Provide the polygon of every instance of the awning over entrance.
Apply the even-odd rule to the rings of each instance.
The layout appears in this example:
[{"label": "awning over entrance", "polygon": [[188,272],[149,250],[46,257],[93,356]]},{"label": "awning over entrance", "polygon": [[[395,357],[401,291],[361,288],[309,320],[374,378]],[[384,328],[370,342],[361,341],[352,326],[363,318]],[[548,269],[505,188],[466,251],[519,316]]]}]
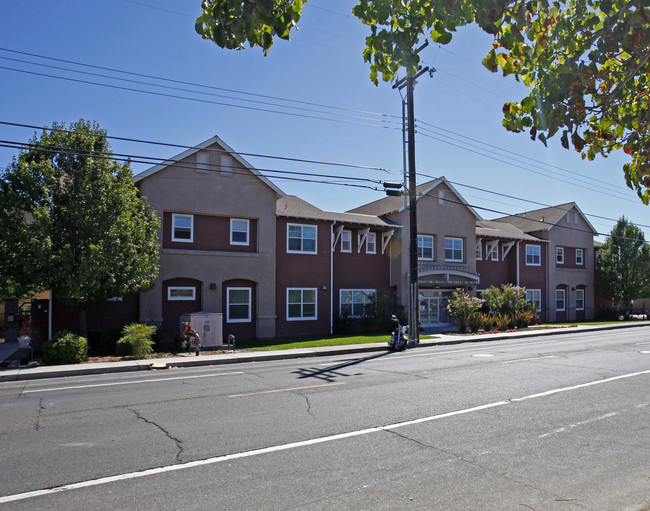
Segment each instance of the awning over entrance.
[{"label": "awning over entrance", "polygon": [[428,266],[422,266],[418,268],[418,280],[420,284],[431,284],[443,286],[460,285],[477,284],[480,280],[480,274],[476,272],[463,267],[430,265]]}]

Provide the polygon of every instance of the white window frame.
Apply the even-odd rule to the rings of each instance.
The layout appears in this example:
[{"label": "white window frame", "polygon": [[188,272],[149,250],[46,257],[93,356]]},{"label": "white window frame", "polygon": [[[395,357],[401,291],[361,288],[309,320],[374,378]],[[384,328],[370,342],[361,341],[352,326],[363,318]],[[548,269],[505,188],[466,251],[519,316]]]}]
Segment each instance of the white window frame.
[{"label": "white window frame", "polygon": [[340,251],[344,253],[352,253],[352,230],[342,230],[341,233],[341,246]]},{"label": "white window frame", "polygon": [[565,260],[564,256],[565,252],[564,247],[556,247],[556,264],[564,264]]},{"label": "white window frame", "polygon": [[[318,319],[318,288],[287,288],[286,297],[286,317],[287,321],[310,321]],[[313,291],[314,295],[314,316],[304,316],[304,304],[305,306],[304,295],[304,291]],[[301,302],[289,302],[290,291],[301,291]],[[295,305],[300,303],[301,309],[301,316],[290,316],[290,305]]]},{"label": "white window frame", "polygon": [[[430,261],[434,260],[435,248],[435,243],[434,236],[430,235],[417,235],[417,244],[418,260],[426,260]],[[425,257],[424,254],[424,243],[423,243],[425,239],[431,239],[431,257]]]},{"label": "white window frame", "polygon": [[[304,254],[317,254],[318,250],[318,225],[303,224],[299,224],[289,223],[287,226],[287,253]],[[309,228],[314,230],[314,250],[305,250],[302,248],[304,245],[304,240],[307,239],[311,240],[311,238],[304,238],[304,229]],[[301,239],[301,250],[290,250],[290,239]],[[295,238],[290,237],[290,231],[292,227],[299,227],[301,233],[300,238]]]},{"label": "white window frame", "polygon": [[376,254],[376,234],[373,232],[369,232],[366,239],[366,253],[371,254]]},{"label": "white window frame", "polygon": [[[445,237],[445,261],[450,262],[464,262],[464,242],[463,238],[449,237]],[[447,250],[451,250],[454,257],[447,258]],[[447,241],[453,242],[451,248],[447,247]],[[455,257],[455,253],[460,250],[460,258]],[[460,243],[460,249],[455,246],[457,241],[461,242]]]},{"label": "white window frame", "polygon": [[538,313],[541,309],[541,289],[526,289],[526,301],[536,305]]},{"label": "white window frame", "polygon": [[483,250],[482,241],[483,240],[479,239],[476,244],[476,249],[475,256],[476,260],[482,260],[483,256],[482,257]]},{"label": "white window frame", "polygon": [[579,266],[584,266],[584,249],[578,248],[576,250],[576,265]]},{"label": "white window frame", "polygon": [[534,245],[526,244],[525,248],[526,252],[525,257],[526,262],[526,266],[541,266],[541,245]]},{"label": "white window frame", "polygon": [[[251,322],[252,296],[252,287],[228,287],[226,290],[226,321],[229,323],[244,323]],[[230,314],[231,300],[230,291],[248,291],[248,296],[247,309],[248,311],[247,318],[231,318]],[[244,305],[244,303],[237,302],[231,305]]]},{"label": "white window frame", "polygon": [[487,249],[486,254],[486,260],[493,261],[499,261],[499,252],[498,247],[499,249],[498,241],[497,241],[492,244],[488,243],[489,244],[486,244]]},{"label": "white window frame", "polygon": [[[250,243],[250,219],[234,218],[230,218],[230,244],[235,245],[248,246]],[[241,233],[245,231],[235,230],[234,225],[235,222],[244,222],[246,225],[245,235],[246,233],[246,240],[242,242],[243,241],[233,241],[233,233]]]},{"label": "white window frame", "polygon": [[[583,289],[576,289],[575,293],[576,306],[576,310],[585,310],[585,290]],[[578,304],[579,298],[578,299],[579,294],[581,295],[581,300],[582,304],[579,308]]]},{"label": "white window frame", "polygon": [[[565,289],[556,289],[555,292],[555,305],[556,311],[565,311],[566,309],[566,293]],[[559,294],[561,294],[562,298],[561,297],[562,303],[562,308],[558,308],[557,303],[558,305]]]},{"label": "white window frame", "polygon": [[[360,305],[364,311],[368,304],[372,304],[371,296],[376,296],[376,289],[339,289],[339,316],[343,315],[342,309],[344,304],[351,304],[351,314],[347,317],[356,318],[364,317],[364,314],[354,314],[355,304]],[[358,293],[362,293],[364,297],[363,303],[354,301],[355,296],[358,296]],[[344,302],[343,293],[351,293],[351,302]]]},{"label": "white window frame", "polygon": [[[171,227],[172,231],[172,241],[174,242],[193,243],[193,238],[194,230],[193,226],[194,220],[194,215],[188,214],[180,214],[172,213],[172,223]],[[190,239],[176,237],[176,220],[181,218],[190,218],[190,225],[189,229],[190,233]],[[185,227],[181,227],[181,229],[188,229]]]},{"label": "white window frame", "polygon": [[[196,287],[192,286],[169,286],[168,288],[167,299],[170,301],[192,301],[196,300]],[[191,291],[191,296],[172,296],[172,290],[177,291]]]}]

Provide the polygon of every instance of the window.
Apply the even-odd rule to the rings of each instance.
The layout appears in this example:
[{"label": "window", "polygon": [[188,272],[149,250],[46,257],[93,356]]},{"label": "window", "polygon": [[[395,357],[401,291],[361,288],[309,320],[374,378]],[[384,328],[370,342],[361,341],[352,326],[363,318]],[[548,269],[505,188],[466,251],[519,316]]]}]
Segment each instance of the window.
[{"label": "window", "polygon": [[576,305],[576,310],[584,310],[585,308],[584,291],[584,289],[576,289],[575,295]]},{"label": "window", "polygon": [[351,231],[347,230],[343,230],[341,234],[341,252],[351,252],[352,250],[352,236]]},{"label": "window", "polygon": [[417,241],[418,259],[429,260],[433,260],[433,248],[434,244],[433,240],[433,236],[421,235],[417,235]]},{"label": "window", "polygon": [[287,288],[287,320],[313,320],[317,319],[317,292],[316,288],[308,288],[304,289],[294,288]]},{"label": "window", "polygon": [[193,215],[172,214],[172,241],[181,242],[193,242]]},{"label": "window", "polygon": [[438,205],[443,206],[445,203],[445,191],[443,190],[438,190]]},{"label": "window", "polygon": [[373,301],[376,291],[374,290],[349,290],[342,289],[340,292],[340,313],[341,317],[360,317],[367,316],[371,311],[371,309],[374,305]]},{"label": "window", "polygon": [[564,311],[565,309],[565,290],[563,289],[556,289],[556,311]]},{"label": "window", "polygon": [[582,266],[583,264],[584,266],[584,250],[582,249],[576,249],[576,265]]},{"label": "window", "polygon": [[541,247],[538,245],[526,245],[526,265],[541,266]]},{"label": "window", "polygon": [[220,159],[220,171],[221,175],[232,175],[233,157],[229,154],[221,154]]},{"label": "window", "polygon": [[249,231],[250,223],[248,219],[230,219],[230,245],[249,245]]},{"label": "window", "polygon": [[445,260],[453,262],[463,262],[463,239],[459,238],[445,238]]},{"label": "window", "polygon": [[168,300],[175,301],[192,301],[196,299],[196,287],[173,287],[169,286],[168,289]]},{"label": "window", "polygon": [[227,322],[231,323],[242,322],[251,322],[251,288],[244,288],[234,287],[232,288],[227,288]]},{"label": "window", "polygon": [[366,241],[366,253],[372,253],[372,254],[376,253],[376,234],[374,233],[368,233]]},{"label": "window", "polygon": [[526,301],[527,301],[535,305],[538,312],[541,308],[541,290],[535,289],[526,289]]},{"label": "window", "polygon": [[317,241],[316,239],[317,227],[309,225],[288,224],[287,241],[287,251],[291,253],[317,253]]},{"label": "window", "polygon": [[478,240],[476,244],[476,260],[482,260],[482,240]]},{"label": "window", "polygon": [[199,173],[205,173],[209,170],[208,166],[209,162],[209,153],[205,151],[201,151],[196,154],[196,166],[195,170]]},{"label": "window", "polygon": [[564,264],[564,248],[562,247],[556,247],[556,264]]},{"label": "window", "polygon": [[489,244],[488,245],[487,247],[486,260],[498,261],[498,242],[494,242]]}]

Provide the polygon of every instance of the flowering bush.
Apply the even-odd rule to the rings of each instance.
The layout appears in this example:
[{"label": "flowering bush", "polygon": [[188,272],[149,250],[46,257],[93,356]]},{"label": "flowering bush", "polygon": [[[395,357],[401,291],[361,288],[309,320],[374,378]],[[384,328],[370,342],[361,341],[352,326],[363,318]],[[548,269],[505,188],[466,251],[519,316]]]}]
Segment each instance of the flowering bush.
[{"label": "flowering bush", "polygon": [[477,313],[485,301],[475,297],[469,296],[463,289],[457,289],[452,295],[447,306],[447,311],[451,317],[455,319],[457,323],[459,332],[464,333],[467,329],[469,318]]},{"label": "flowering bush", "polygon": [[526,309],[530,305],[526,300],[526,290],[524,287],[514,286],[511,284],[504,284],[499,288],[492,286],[483,292],[483,296],[492,313],[514,316],[516,312]]}]

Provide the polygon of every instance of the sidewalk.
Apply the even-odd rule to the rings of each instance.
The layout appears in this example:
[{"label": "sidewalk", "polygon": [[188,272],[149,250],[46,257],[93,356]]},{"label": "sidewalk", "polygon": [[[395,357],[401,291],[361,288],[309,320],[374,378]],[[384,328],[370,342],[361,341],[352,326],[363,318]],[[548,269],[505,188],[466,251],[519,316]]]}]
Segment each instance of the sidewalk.
[{"label": "sidewalk", "polygon": [[[273,351],[243,351],[212,355],[184,355],[168,358],[160,358],[114,362],[50,366],[39,366],[4,369],[0,370],[0,382],[38,379],[54,377],[86,375],[147,370],[161,370],[173,368],[220,365],[247,362],[254,362],[322,356],[356,354],[388,350],[387,342],[376,343],[315,348],[302,348]],[[495,340],[524,338],[532,336],[547,336],[573,332],[596,331],[630,328],[646,327],[650,326],[650,321],[632,321],[623,323],[593,326],[561,327],[522,332],[474,335],[444,334],[437,334],[435,338],[427,337],[421,338],[420,343],[412,349],[423,347],[494,341]],[[0,342],[0,356],[11,349],[11,346],[4,346]]]}]

